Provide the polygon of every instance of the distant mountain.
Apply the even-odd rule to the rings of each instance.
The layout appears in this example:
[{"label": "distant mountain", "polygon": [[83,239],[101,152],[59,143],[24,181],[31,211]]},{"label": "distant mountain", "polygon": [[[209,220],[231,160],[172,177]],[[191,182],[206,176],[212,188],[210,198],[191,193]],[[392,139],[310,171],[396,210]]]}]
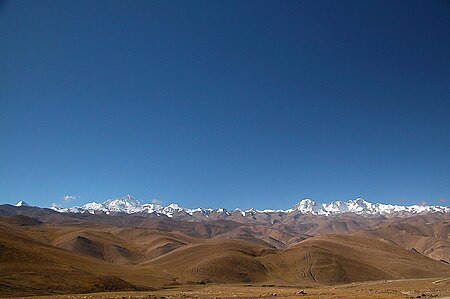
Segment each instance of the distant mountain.
[{"label": "distant mountain", "polygon": [[291,210],[287,210],[287,212],[295,210],[299,211],[304,214],[324,215],[328,215],[346,213],[364,214],[373,215],[379,214],[383,215],[400,214],[398,213],[411,214],[434,213],[438,212],[443,213],[450,213],[450,207],[422,205],[414,205],[408,206],[377,203],[374,204],[366,201],[362,198],[357,198],[353,200],[349,200],[345,202],[341,201],[336,201],[329,203],[320,204],[310,199],[304,199],[294,206]]},{"label": "distant mountain", "polygon": [[[0,297],[47,295],[113,291],[127,291],[172,288],[176,285],[211,284],[224,283],[287,286],[303,286],[345,284],[362,281],[379,281],[399,279],[416,279],[433,277],[434,282],[450,275],[450,214],[437,213],[415,214],[410,217],[388,217],[381,215],[362,215],[361,211],[375,211],[380,205],[372,205],[362,199],[322,205],[305,199],[291,209],[283,211],[185,209],[174,204],[165,207],[141,203],[129,195],[99,203],[92,203],[74,209],[77,213],[60,213],[53,210],[35,207],[18,207],[6,204],[0,206],[0,246],[2,254],[0,260]],[[340,211],[327,215],[319,214],[329,210]],[[82,213],[83,209],[90,209],[92,212]],[[392,210],[381,205],[385,212]],[[410,282],[412,289],[417,286]]]},{"label": "distant mountain", "polygon": [[194,209],[182,207],[174,203],[164,206],[158,204],[142,203],[130,195],[123,196],[125,197],[109,199],[102,203],[93,202],[80,206],[65,208],[52,207],[52,209],[58,212],[72,213],[111,214],[123,213],[128,214],[140,214],[144,215],[149,214],[160,216],[164,215],[171,218],[175,217],[214,218],[225,218],[250,217],[255,219],[258,217],[266,215],[294,214],[304,214],[328,216],[338,214],[350,213],[360,215],[406,216],[418,214],[439,213],[450,213],[450,207],[439,206],[417,205],[406,206],[367,202],[362,198],[357,198],[353,200],[343,201],[337,201],[321,204],[309,199],[303,199],[290,209],[284,210],[273,210],[269,209],[263,210],[249,209],[244,211],[240,209],[230,210],[222,208],[216,209],[206,208],[198,208]]},{"label": "distant mountain", "polygon": [[15,206],[19,207],[24,206],[29,206],[29,204],[28,204],[24,201],[19,201]]}]

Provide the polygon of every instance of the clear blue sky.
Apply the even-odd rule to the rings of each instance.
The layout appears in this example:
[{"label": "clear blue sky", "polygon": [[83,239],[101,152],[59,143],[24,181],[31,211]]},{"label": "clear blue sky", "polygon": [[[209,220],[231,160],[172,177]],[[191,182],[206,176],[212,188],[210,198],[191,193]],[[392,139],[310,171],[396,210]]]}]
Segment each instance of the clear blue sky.
[{"label": "clear blue sky", "polygon": [[[375,202],[414,204],[423,201],[438,205],[450,197],[450,3],[444,0],[360,1],[31,1],[1,1],[0,17],[0,203],[11,203],[22,199],[34,205],[49,206],[54,202],[68,206],[129,194],[146,201],[156,198],[167,204],[173,201],[185,206],[287,208],[302,198],[310,197],[320,202],[362,197]],[[63,195],[79,196],[76,200],[64,204]]]}]

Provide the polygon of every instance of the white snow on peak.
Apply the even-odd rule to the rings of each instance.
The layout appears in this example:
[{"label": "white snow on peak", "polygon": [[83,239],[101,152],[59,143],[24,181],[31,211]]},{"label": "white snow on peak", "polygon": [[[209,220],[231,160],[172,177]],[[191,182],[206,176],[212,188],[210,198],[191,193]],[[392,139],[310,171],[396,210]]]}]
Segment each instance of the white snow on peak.
[{"label": "white snow on peak", "polygon": [[28,204],[24,201],[19,201],[15,206],[19,207],[24,206],[29,206],[29,204]]},{"label": "white snow on peak", "polygon": [[[252,208],[244,211],[238,208],[233,211],[245,216],[252,216],[262,213],[295,213],[330,216],[335,214],[350,213],[365,215],[388,215],[392,214],[407,215],[425,213],[450,213],[450,207],[440,206],[425,206],[417,205],[405,206],[377,203],[373,204],[361,198],[351,199],[347,201],[337,201],[326,203],[319,203],[306,197],[291,208],[286,210],[275,210],[271,209],[257,210]],[[223,208],[215,209],[209,209],[200,208],[190,209],[182,207],[175,203],[172,203],[166,206],[150,203],[142,203],[130,195],[119,198],[115,198],[109,199],[102,203],[93,202],[80,206],[65,208],[52,207],[53,210],[60,212],[83,213],[103,213],[107,214],[116,213],[122,213],[133,214],[137,213],[163,215],[173,218],[176,213],[192,216],[201,215],[209,216],[212,212],[228,216],[230,216],[234,214]],[[20,202],[16,205],[28,205],[24,202]]]},{"label": "white snow on peak", "polygon": [[241,210],[243,209],[237,208],[236,207],[235,211],[240,213],[241,215],[245,217],[245,211]]},{"label": "white snow on peak", "polygon": [[127,195],[121,198],[117,198],[109,199],[102,204],[106,209],[112,212],[116,212],[135,213],[140,211],[142,204],[137,200],[130,195]]},{"label": "white snow on peak", "polygon": [[183,212],[184,210],[184,208],[180,207],[178,204],[172,203],[167,206],[162,208],[162,209],[161,213],[164,214],[169,217],[173,217],[173,214],[176,212]]},{"label": "white snow on peak", "polygon": [[293,211],[297,210],[303,214],[326,215],[349,213],[371,215],[379,214],[382,215],[389,215],[395,213],[417,214],[424,213],[433,213],[435,212],[450,213],[450,207],[436,206],[421,206],[417,205],[407,206],[396,205],[377,203],[374,204],[367,201],[362,198],[357,198],[355,199],[351,199],[345,202],[343,201],[336,201],[328,203],[319,204],[309,199],[305,199],[301,201],[291,209],[288,211]]},{"label": "white snow on peak", "polygon": [[288,210],[289,212],[296,211],[297,211],[303,214],[321,214],[320,212],[322,207],[321,205],[311,199],[307,198],[306,198],[297,203],[293,208]]}]

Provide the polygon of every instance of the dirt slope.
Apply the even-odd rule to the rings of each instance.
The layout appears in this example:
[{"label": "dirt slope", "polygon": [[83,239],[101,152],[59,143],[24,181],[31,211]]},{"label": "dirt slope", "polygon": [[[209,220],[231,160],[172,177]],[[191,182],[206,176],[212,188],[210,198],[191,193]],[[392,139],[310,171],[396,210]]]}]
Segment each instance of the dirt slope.
[{"label": "dirt slope", "polygon": [[[0,295],[8,297],[20,295],[85,292],[112,290],[131,290],[184,284],[225,283],[316,285],[325,284],[338,284],[361,281],[450,276],[450,264],[428,258],[446,259],[448,255],[449,222],[442,216],[426,216],[396,219],[352,217],[348,215],[331,219],[308,217],[293,219],[292,227],[278,223],[241,224],[227,220],[213,220],[209,223],[200,223],[138,217],[85,215],[59,217],[51,212],[31,210],[33,215],[18,215],[0,216]],[[345,232],[338,235],[329,232]]]},{"label": "dirt slope", "polygon": [[327,235],[308,239],[283,251],[263,256],[263,262],[269,271],[281,279],[292,282],[305,281],[312,281],[329,284],[386,279],[415,278],[434,277],[446,275],[450,275],[450,268],[447,264],[433,260],[423,255],[406,250],[386,242],[346,235]]}]

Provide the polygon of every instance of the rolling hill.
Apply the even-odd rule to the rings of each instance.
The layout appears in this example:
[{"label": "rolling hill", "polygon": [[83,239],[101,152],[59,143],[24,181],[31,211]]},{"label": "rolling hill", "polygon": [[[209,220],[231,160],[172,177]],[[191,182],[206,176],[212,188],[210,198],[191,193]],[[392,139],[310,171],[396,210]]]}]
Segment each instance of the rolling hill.
[{"label": "rolling hill", "polygon": [[51,210],[34,207],[1,205],[0,211],[0,294],[4,297],[35,294],[62,294],[99,291],[142,290],[188,284],[224,284],[329,285],[365,281],[450,276],[449,253],[449,215],[444,213],[404,216],[365,215],[346,213],[336,215],[292,214],[285,215],[277,221],[271,218],[248,221],[225,219],[218,217],[200,221],[183,220],[175,217],[119,214],[61,213]]}]

